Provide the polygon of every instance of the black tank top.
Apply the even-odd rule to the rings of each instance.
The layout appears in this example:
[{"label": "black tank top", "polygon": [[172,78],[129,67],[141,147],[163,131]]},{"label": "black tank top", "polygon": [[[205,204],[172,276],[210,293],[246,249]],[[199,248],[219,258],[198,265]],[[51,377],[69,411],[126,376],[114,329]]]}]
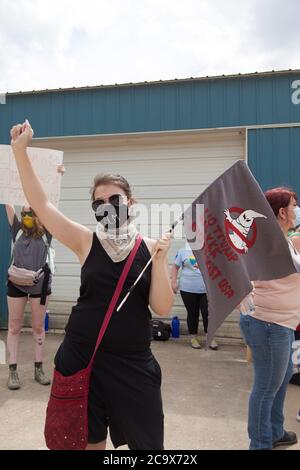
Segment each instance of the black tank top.
[{"label": "black tank top", "polygon": [[[80,296],[72,310],[66,329],[66,333],[69,338],[78,342],[94,346],[96,342],[104,317],[127,259],[116,263],[111,260],[94,233],[92,247],[81,270],[81,279]],[[99,349],[112,352],[126,352],[143,351],[149,348],[151,339],[150,322],[151,314],[148,307],[151,278],[151,264],[146,271],[133,291],[119,312],[115,312],[117,307],[150,258],[149,251],[143,239],[139,248],[125,282],[119,299],[101,343]]]}]

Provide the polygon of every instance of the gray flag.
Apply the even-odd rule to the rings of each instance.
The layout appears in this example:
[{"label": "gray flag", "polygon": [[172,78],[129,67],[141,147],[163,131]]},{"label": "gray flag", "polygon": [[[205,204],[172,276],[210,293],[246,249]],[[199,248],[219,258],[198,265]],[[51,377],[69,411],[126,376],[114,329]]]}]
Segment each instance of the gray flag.
[{"label": "gray flag", "polygon": [[[251,281],[279,279],[296,272],[287,242],[273,212],[260,187],[244,161],[240,160],[213,182],[191,205],[184,215],[184,225],[187,239],[194,254],[203,275],[207,290],[209,308],[208,345],[216,331],[225,319],[252,289]],[[203,238],[198,236],[204,223],[204,230]],[[204,211],[198,210],[199,206],[204,204]]]}]

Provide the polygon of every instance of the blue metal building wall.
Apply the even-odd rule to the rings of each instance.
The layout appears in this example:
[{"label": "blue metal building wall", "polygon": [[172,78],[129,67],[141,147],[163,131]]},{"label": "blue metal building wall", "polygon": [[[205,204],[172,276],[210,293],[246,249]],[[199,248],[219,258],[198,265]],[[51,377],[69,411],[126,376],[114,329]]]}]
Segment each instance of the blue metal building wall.
[{"label": "blue metal building wall", "polygon": [[248,130],[248,164],[263,190],[278,186],[285,186],[292,187],[300,195],[300,127],[293,128],[282,128],[264,129]]},{"label": "blue metal building wall", "polygon": [[3,205],[0,205],[0,221],[1,219],[0,228],[0,328],[3,328],[7,326],[7,314],[6,291],[7,267],[9,262],[11,241],[9,231],[6,215],[5,209]]},{"label": "blue metal building wall", "polygon": [[[0,328],[6,328],[8,316],[7,311],[6,290],[7,270],[10,257],[11,249],[11,238],[9,230],[5,208],[4,206],[0,204]],[[9,144],[9,139],[8,134],[1,136],[0,143],[3,144]],[[1,111],[7,105],[0,105],[0,130],[3,121],[1,118]]]},{"label": "blue metal building wall", "polygon": [[6,140],[11,124],[23,121],[25,116],[32,121],[37,137],[48,136],[59,136],[105,134],[160,131],[282,123],[291,122],[300,122],[300,105],[294,105],[291,100],[292,90],[291,85],[294,80],[300,79],[300,74],[291,73],[282,75],[256,75],[249,77],[183,81],[155,84],[108,87],[89,89],[42,93],[16,94],[7,95],[7,105],[0,105],[0,142]]}]

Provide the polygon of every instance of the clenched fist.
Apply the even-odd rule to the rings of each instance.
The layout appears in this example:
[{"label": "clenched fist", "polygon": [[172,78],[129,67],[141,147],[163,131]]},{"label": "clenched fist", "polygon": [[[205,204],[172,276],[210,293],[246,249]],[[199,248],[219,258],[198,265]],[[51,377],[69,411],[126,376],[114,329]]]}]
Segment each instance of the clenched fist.
[{"label": "clenched fist", "polygon": [[12,127],[11,132],[10,130],[12,148],[15,150],[26,150],[32,139],[34,133],[29,122],[27,120],[22,124],[18,124]]}]

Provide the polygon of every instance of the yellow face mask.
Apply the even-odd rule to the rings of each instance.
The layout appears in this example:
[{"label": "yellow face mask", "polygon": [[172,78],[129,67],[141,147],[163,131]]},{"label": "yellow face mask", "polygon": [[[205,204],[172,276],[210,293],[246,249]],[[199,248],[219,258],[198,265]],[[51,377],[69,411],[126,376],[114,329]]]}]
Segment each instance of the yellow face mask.
[{"label": "yellow face mask", "polygon": [[26,228],[31,229],[32,229],[34,225],[34,221],[32,217],[28,216],[26,216],[22,218],[23,223]]}]

